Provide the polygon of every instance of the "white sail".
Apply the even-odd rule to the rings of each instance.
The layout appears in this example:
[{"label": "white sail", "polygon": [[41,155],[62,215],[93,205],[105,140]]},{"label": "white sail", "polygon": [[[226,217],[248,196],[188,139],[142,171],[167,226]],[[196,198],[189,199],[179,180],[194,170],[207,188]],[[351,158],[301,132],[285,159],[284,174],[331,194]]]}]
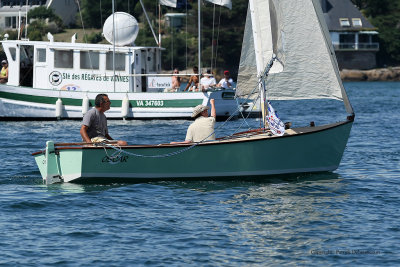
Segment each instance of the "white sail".
[{"label": "white sail", "polygon": [[160,5],[168,6],[171,7],[176,8],[177,4],[177,0],[159,0]]},{"label": "white sail", "polygon": [[224,6],[230,9],[232,9],[232,1],[230,0],[205,0],[212,3],[213,3],[217,5]]},{"label": "white sail", "polygon": [[[248,95],[257,84],[257,75],[272,57],[273,51],[281,62],[274,61],[279,66],[272,69],[267,80],[267,98],[272,100],[321,99],[325,98],[343,100],[348,113],[353,113],[345,91],[341,82],[334,52],[320,5],[319,0],[249,0],[254,2],[254,6],[249,5],[249,10],[247,18],[238,78],[237,95],[242,96]],[[257,46],[261,47],[262,63],[258,63],[260,56],[257,56]],[[255,25],[263,25],[268,22],[271,26],[263,26],[264,28],[256,28]],[[249,17],[256,22],[249,23]],[[252,9],[256,10],[253,17]],[[254,70],[258,72],[249,73]],[[247,28],[252,25],[252,29]],[[261,10],[264,12],[256,12]]]}]

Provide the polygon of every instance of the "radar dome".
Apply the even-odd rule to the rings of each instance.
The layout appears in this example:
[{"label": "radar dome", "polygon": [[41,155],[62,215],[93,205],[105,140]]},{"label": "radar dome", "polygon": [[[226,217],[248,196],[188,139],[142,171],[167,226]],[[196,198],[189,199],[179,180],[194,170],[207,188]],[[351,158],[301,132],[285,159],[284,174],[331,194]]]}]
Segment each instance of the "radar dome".
[{"label": "radar dome", "polygon": [[115,42],[113,36],[113,15],[110,15],[105,22],[103,28],[103,34],[107,41],[118,46],[122,46],[129,45],[133,44],[138,34],[139,26],[137,20],[131,15],[127,13],[121,12],[114,12],[115,30]]}]

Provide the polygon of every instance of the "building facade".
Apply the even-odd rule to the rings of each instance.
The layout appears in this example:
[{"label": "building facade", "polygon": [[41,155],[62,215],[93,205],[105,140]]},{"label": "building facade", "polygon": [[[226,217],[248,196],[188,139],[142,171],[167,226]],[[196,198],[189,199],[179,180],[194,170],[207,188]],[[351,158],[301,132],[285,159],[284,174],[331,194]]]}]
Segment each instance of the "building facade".
[{"label": "building facade", "polygon": [[65,26],[74,23],[76,14],[78,10],[78,6],[74,0],[7,0],[0,0],[0,30],[16,29],[20,28],[20,23],[25,23],[27,13],[32,9],[42,6],[53,9],[54,13],[61,17],[61,18]]},{"label": "building facade", "polygon": [[379,44],[377,40],[378,33],[377,28],[372,25],[352,3],[350,0],[321,0],[321,4],[330,33],[332,41],[335,51],[338,63],[340,69],[371,69],[376,67],[376,54],[379,50]]}]

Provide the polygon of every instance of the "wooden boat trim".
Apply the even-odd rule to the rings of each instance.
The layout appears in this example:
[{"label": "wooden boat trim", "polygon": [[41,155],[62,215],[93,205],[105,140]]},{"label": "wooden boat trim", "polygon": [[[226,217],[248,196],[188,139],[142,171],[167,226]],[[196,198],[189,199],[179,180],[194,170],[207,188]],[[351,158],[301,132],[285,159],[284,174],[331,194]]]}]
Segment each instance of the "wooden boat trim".
[{"label": "wooden boat trim", "polygon": [[[263,130],[259,129],[242,132],[235,134],[235,135],[248,133],[252,135],[240,137],[233,137],[226,139],[222,139],[196,144],[201,146],[208,145],[220,145],[228,143],[236,143],[260,141],[269,139],[282,138],[286,138],[295,136],[311,134],[323,131],[341,126],[353,122],[353,120],[348,120],[320,126],[308,127],[301,127],[290,129],[292,133],[281,136],[268,136],[268,132],[260,132]],[[99,149],[114,149],[113,147],[109,147],[100,145],[94,145],[91,143],[86,143],[58,143],[54,144],[56,151],[62,150]],[[121,147],[122,149],[139,148],[151,148],[184,147],[191,146],[195,143],[179,144],[174,144],[164,143],[166,144],[150,145],[130,145]],[[31,154],[33,156],[40,154],[45,154],[45,149]]]}]

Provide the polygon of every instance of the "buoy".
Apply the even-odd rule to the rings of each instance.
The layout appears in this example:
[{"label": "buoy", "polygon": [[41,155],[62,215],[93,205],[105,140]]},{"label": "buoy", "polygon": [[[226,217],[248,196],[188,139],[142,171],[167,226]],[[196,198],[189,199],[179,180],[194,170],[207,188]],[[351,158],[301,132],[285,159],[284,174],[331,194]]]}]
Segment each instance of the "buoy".
[{"label": "buoy", "polygon": [[127,95],[126,95],[122,102],[121,113],[122,118],[124,118],[124,119],[128,117],[129,111],[129,99]]},{"label": "buoy", "polygon": [[84,115],[88,112],[90,104],[89,103],[89,99],[87,95],[85,95],[85,96],[82,100],[82,114]]},{"label": "buoy", "polygon": [[56,115],[55,113],[56,117],[56,118],[60,119],[62,115],[63,106],[62,101],[59,97],[58,100],[56,102],[56,111],[55,109]]}]

